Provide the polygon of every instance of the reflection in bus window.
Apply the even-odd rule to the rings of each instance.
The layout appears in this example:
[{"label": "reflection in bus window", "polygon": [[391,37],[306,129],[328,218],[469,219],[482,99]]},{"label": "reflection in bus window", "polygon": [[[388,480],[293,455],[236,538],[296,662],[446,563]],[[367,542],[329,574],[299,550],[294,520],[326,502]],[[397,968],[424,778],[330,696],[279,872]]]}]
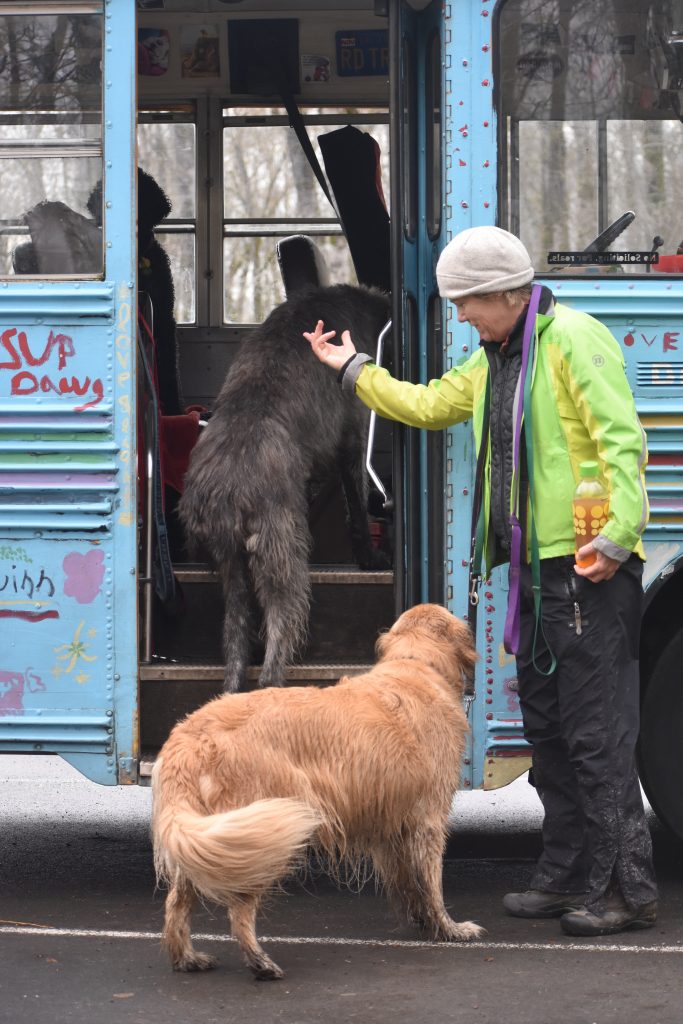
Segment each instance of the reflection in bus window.
[{"label": "reflection in bus window", "polygon": [[87,203],[102,174],[102,14],[87,13],[44,13],[30,14],[0,14],[0,169],[2,180],[0,196],[0,275],[24,274],[50,277],[102,275],[103,249],[101,233]]},{"label": "reflection in bus window", "polygon": [[[669,2],[654,4],[646,0],[582,0],[569,4],[551,0],[507,0],[500,11],[498,28],[501,224],[521,236],[538,270],[571,273],[643,273],[650,269],[643,263],[622,262],[619,252],[649,253],[657,246],[656,235],[664,238],[661,254],[673,254],[683,240],[683,138],[680,82],[683,75],[683,53],[674,19],[676,4]],[[560,266],[548,254],[578,252],[629,210],[636,214],[630,225],[603,248],[612,252],[609,266]]]},{"label": "reflection in bus window", "polygon": [[141,111],[137,134],[139,165],[154,177],[169,198],[172,207],[170,216],[164,220],[163,229],[155,229],[155,236],[167,252],[171,264],[175,295],[175,319],[178,324],[193,324],[196,320],[197,158],[195,113],[174,113],[171,109],[160,113]]}]

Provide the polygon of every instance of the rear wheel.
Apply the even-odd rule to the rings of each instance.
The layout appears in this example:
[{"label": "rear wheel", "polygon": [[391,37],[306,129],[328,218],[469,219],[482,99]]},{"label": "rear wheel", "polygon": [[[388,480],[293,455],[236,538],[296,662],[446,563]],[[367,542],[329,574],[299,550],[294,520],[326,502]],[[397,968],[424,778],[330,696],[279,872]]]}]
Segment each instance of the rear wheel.
[{"label": "rear wheel", "polygon": [[641,711],[641,729],[639,745],[639,765],[642,784],[648,798],[659,819],[680,838],[683,839],[683,800],[681,796],[680,768],[683,743],[683,632],[679,632],[665,647],[652,672]]}]

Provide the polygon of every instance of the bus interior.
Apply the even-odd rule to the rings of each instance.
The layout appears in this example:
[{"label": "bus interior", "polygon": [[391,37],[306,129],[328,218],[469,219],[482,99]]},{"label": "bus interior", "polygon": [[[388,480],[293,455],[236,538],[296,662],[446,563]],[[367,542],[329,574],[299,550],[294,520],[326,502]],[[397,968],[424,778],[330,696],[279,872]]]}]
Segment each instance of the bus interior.
[{"label": "bus interior", "polygon": [[[160,454],[164,472],[160,485],[152,470],[140,493],[146,496],[140,531],[140,736],[143,758],[157,750],[178,718],[221,691],[223,672],[221,645],[222,601],[220,585],[211,566],[191,562],[175,511],[185,458],[212,406],[239,344],[248,343],[248,331],[304,284],[357,283],[390,291],[389,208],[391,198],[388,25],[374,3],[357,3],[341,12],[331,3],[302,4],[295,9],[251,0],[234,3],[165,0],[163,7],[138,4],[138,168],[138,245],[138,290],[144,347],[148,319],[155,335],[163,333],[170,317],[168,283],[142,251],[144,232],[149,230],[170,259],[177,345],[177,391],[157,363],[173,350],[155,338],[161,418],[149,398],[149,384],[140,394],[148,467]],[[393,620],[396,603],[392,571],[363,572],[353,564],[340,479],[336,472],[318,486],[310,505],[312,602],[307,643],[286,676],[289,685],[326,684],[372,660],[375,636]],[[373,487],[368,507],[373,541],[391,555],[394,542],[392,429],[380,422],[375,429],[373,464],[387,497]],[[144,201],[156,181],[172,205],[161,223],[150,224]],[[166,533],[173,576],[165,581],[155,487],[163,490]],[[263,648],[255,635],[248,686],[256,685]]]},{"label": "bus interior", "polygon": [[[162,416],[161,442],[174,447],[168,465],[182,460],[213,403],[239,344],[247,344],[250,327],[264,321],[273,308],[305,285],[355,283],[390,291],[389,221],[389,72],[387,19],[367,2],[341,12],[330,3],[300,6],[295,9],[249,0],[235,4],[167,0],[162,8],[138,11],[138,167],[162,186],[172,210],[154,230],[155,239],[168,253],[172,270],[178,350],[178,387],[183,416]],[[174,583],[172,595],[163,581],[151,478],[140,540],[140,715],[142,752],[153,754],[179,717],[221,691],[223,672],[221,645],[222,601],[220,585],[210,566],[192,562],[174,510],[181,481],[174,466],[162,482]],[[286,675],[289,685],[332,682],[345,672],[372,661],[376,634],[392,622],[395,603],[392,571],[363,572],[353,564],[339,473],[316,485],[310,508],[312,598],[308,640]],[[158,326],[160,318],[148,296],[156,291],[157,309],[169,299],[157,283],[144,280],[150,269],[139,251],[145,189],[138,178],[138,294]],[[375,487],[368,508],[374,542],[389,554],[393,546],[393,515]],[[376,425],[373,464],[388,496],[392,490],[392,431],[384,424]],[[255,635],[248,686],[256,685],[263,647]],[[157,414],[148,408],[146,445],[153,449]],[[156,342],[157,359],[165,350]]]}]

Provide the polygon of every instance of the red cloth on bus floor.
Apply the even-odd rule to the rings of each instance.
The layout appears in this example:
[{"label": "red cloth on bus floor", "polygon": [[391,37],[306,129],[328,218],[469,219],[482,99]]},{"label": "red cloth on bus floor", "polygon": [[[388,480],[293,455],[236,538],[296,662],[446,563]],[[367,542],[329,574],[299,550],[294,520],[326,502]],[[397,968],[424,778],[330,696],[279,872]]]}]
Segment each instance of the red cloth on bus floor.
[{"label": "red cloth on bus floor", "polygon": [[198,439],[200,430],[200,409],[190,407],[185,414],[173,416],[161,415],[160,420],[160,442],[162,477],[165,485],[170,486],[179,493],[183,493],[183,479],[188,467],[191,452]]}]

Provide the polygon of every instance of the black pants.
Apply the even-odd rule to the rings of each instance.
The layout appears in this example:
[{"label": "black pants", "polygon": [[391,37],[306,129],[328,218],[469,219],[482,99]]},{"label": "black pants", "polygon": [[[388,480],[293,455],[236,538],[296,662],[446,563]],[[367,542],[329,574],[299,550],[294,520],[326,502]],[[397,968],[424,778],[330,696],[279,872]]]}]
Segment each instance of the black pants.
[{"label": "black pants", "polygon": [[526,739],[532,744],[533,782],[544,807],[543,850],[530,884],[535,889],[558,892],[587,893],[582,902],[593,911],[603,912],[607,887],[618,886],[628,906],[636,907],[657,898],[649,831],[645,819],[635,762],[635,749],[639,727],[638,647],[642,598],[642,561],[633,554],[612,579],[595,584],[574,574],[574,557],[553,558],[541,561],[542,633],[537,636],[535,664],[542,670],[549,668],[548,646],[558,662],[553,673],[546,677],[533,666],[532,651],[535,621],[530,566],[522,567],[520,649],[517,658],[519,693]]}]

